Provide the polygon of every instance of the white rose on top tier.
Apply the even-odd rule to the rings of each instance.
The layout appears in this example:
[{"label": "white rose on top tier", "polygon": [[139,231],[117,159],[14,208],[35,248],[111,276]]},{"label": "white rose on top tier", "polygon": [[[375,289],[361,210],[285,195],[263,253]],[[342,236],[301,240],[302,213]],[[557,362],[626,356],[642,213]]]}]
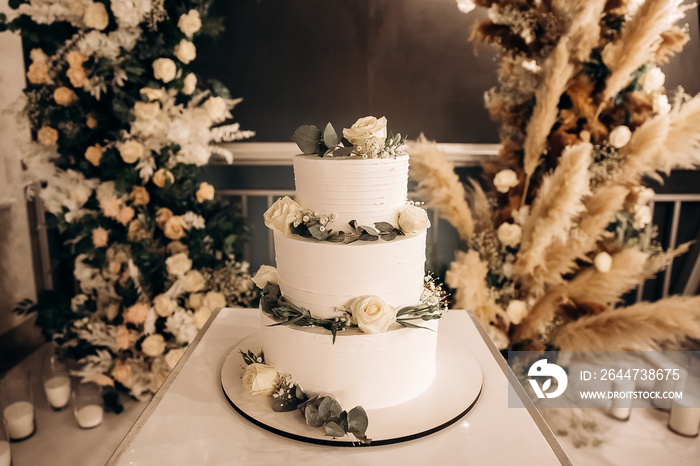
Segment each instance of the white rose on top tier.
[{"label": "white rose on top tier", "polygon": [[387,121],[385,117],[378,118],[369,116],[357,120],[351,127],[343,129],[343,136],[352,143],[356,154],[370,157],[384,147],[387,135]]}]

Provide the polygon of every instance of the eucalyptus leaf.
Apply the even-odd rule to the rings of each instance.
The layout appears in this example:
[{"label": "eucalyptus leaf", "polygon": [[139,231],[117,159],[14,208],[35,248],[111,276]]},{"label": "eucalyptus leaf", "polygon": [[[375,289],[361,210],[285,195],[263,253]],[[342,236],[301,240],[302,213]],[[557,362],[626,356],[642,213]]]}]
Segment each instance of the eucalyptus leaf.
[{"label": "eucalyptus leaf", "polygon": [[293,139],[304,154],[309,155],[319,153],[319,145],[322,135],[320,130],[314,125],[304,125],[297,128],[293,136]]},{"label": "eucalyptus leaf", "polygon": [[375,222],[375,228],[381,232],[390,232],[394,230],[394,226],[391,224],[387,222]]},{"label": "eucalyptus leaf", "polygon": [[357,406],[348,412],[347,418],[348,426],[347,431],[353,434],[358,437],[364,437],[368,426],[368,419],[366,411],[361,406]]},{"label": "eucalyptus leaf", "polygon": [[324,427],[326,436],[337,437],[342,437],[346,435],[346,431],[340,426],[338,422],[333,420],[329,420]]},{"label": "eucalyptus leaf", "polygon": [[395,239],[397,237],[397,233],[393,230],[388,233],[384,235],[382,235],[382,239],[386,241],[390,241]]},{"label": "eucalyptus leaf", "polygon": [[339,139],[337,134],[334,128],[330,122],[326,126],[323,133],[323,142],[328,148],[332,148],[336,147],[339,143]]},{"label": "eucalyptus leaf", "polygon": [[307,424],[313,427],[320,427],[325,423],[319,419],[318,412],[318,408],[314,404],[310,404],[305,407],[304,413],[305,419]]},{"label": "eucalyptus leaf", "polygon": [[378,235],[378,231],[374,228],[369,226],[363,225],[361,225],[358,227],[360,230],[372,235]]},{"label": "eucalyptus leaf", "polygon": [[339,243],[344,241],[345,239],[345,233],[341,231],[334,235],[327,237],[327,241],[331,242],[335,242]]},{"label": "eucalyptus leaf", "polygon": [[321,231],[321,227],[323,227],[319,224],[311,225],[308,229],[311,234],[315,239],[320,240],[325,240],[328,236],[329,235],[327,231]]},{"label": "eucalyptus leaf", "polygon": [[372,235],[365,232],[363,232],[359,237],[358,239],[362,241],[376,241],[380,238],[379,237],[378,235]]},{"label": "eucalyptus leaf", "polygon": [[333,398],[329,396],[325,396],[322,400],[318,407],[318,415],[321,420],[325,422],[334,417],[338,417],[343,410],[338,402]]},{"label": "eucalyptus leaf", "polygon": [[351,155],[354,149],[353,147],[342,147],[335,149],[333,152],[333,156],[336,157],[347,157]]}]

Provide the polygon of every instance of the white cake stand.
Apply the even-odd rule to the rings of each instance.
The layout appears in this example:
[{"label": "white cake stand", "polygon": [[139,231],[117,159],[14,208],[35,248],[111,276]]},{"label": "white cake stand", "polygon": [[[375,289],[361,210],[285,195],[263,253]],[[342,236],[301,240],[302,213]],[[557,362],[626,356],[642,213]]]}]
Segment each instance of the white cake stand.
[{"label": "white cake stand", "polygon": [[[421,395],[400,405],[367,411],[369,425],[366,434],[372,441],[368,446],[377,446],[405,442],[426,436],[452,425],[465,415],[476,403],[481,393],[483,382],[481,368],[475,359],[463,345],[445,335],[438,335],[436,376],[431,386]],[[263,395],[253,396],[242,385],[242,378],[246,368],[239,351],[260,353],[261,348],[260,335],[257,333],[239,343],[228,353],[221,370],[221,384],[225,395],[232,406],[245,418],[256,425],[281,436],[309,443],[334,446],[365,446],[347,436],[342,438],[326,437],[323,427],[315,428],[307,425],[299,410],[283,413],[273,412],[269,398]],[[353,407],[342,406],[346,411]]]}]

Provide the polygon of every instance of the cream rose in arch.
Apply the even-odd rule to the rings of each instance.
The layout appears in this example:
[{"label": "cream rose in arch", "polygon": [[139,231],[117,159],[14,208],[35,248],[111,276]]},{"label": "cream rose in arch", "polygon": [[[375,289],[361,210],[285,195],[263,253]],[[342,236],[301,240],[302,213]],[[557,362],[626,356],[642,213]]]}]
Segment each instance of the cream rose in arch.
[{"label": "cream rose in arch", "polygon": [[179,253],[170,257],[165,260],[167,272],[171,275],[176,276],[181,276],[191,270],[192,264],[192,260],[188,257],[186,253]]},{"label": "cream rose in arch", "polygon": [[125,163],[132,164],[136,162],[142,158],[144,154],[144,148],[142,144],[137,141],[133,140],[129,140],[120,144],[118,147],[119,152],[122,159]]},{"label": "cream rose in arch", "polygon": [[518,325],[524,318],[528,312],[528,308],[525,302],[520,300],[514,299],[508,305],[506,309],[506,314],[510,320],[511,324]]},{"label": "cream rose in arch", "polygon": [[213,186],[206,182],[202,182],[199,187],[196,193],[197,202],[202,203],[214,199],[215,190]]},{"label": "cream rose in arch", "polygon": [[173,314],[173,313],[177,307],[176,301],[172,299],[166,294],[160,294],[154,299],[153,303],[155,311],[160,317],[168,317]]},{"label": "cream rose in arch", "polygon": [[406,204],[400,211],[398,217],[398,225],[404,233],[415,233],[424,231],[431,226],[426,209],[410,204]]},{"label": "cream rose in arch", "polygon": [[185,64],[189,64],[190,62],[196,58],[196,47],[192,42],[185,39],[182,39],[175,47],[174,52],[179,61]]},{"label": "cream rose in arch", "polygon": [[86,160],[88,160],[92,165],[96,167],[100,165],[101,160],[103,153],[103,148],[98,144],[90,146],[86,149],[85,156]]},{"label": "cream rose in arch", "polygon": [[172,184],[174,181],[174,175],[168,170],[161,168],[154,173],[152,180],[157,187],[162,188],[167,184]]},{"label": "cream rose in arch", "polygon": [[100,30],[104,30],[109,24],[109,17],[104,4],[97,2],[92,2],[85,8],[83,18],[84,24],[89,28]]},{"label": "cream rose in arch", "polygon": [[503,170],[497,173],[494,178],[494,184],[498,192],[502,193],[506,193],[513,187],[518,186],[518,179],[517,175],[513,170],[507,169],[508,170]]},{"label": "cream rose in arch", "polygon": [[378,149],[384,146],[387,135],[387,121],[385,117],[378,118],[371,116],[358,119],[350,128],[343,128],[343,136],[352,143],[355,148],[356,153],[360,154],[367,154],[371,148]]},{"label": "cream rose in arch", "polygon": [[37,139],[41,144],[49,146],[57,144],[58,138],[58,131],[48,126],[44,126],[38,130],[37,135]]},{"label": "cream rose in arch", "polygon": [[348,310],[352,316],[353,321],[364,333],[381,333],[387,331],[390,326],[396,322],[396,310],[378,297],[373,295],[365,295],[351,300],[347,306]]},{"label": "cream rose in arch", "polygon": [[265,213],[263,217],[265,225],[272,230],[285,235],[291,235],[291,231],[290,224],[297,220],[302,211],[301,207],[293,200],[290,197],[286,196],[275,201],[269,209]]},{"label": "cream rose in arch", "polygon": [[218,97],[211,97],[204,102],[203,106],[207,112],[209,116],[215,123],[222,121],[226,118],[230,116],[225,100],[223,98],[216,96]]},{"label": "cream rose in arch", "polygon": [[160,80],[165,83],[172,81],[176,77],[177,71],[177,67],[174,61],[168,58],[157,58],[153,63],[153,67],[154,77]]},{"label": "cream rose in arch", "polygon": [[254,363],[247,366],[242,381],[243,386],[250,391],[252,395],[271,395],[277,384],[279,373],[272,367],[264,364]]},{"label": "cream rose in arch", "polygon": [[150,200],[150,196],[148,192],[145,187],[141,186],[135,186],[129,196],[129,197],[133,202],[134,205],[144,205],[148,204]]},{"label": "cream rose in arch", "polygon": [[141,348],[144,354],[148,356],[155,357],[159,356],[164,353],[165,348],[165,344],[164,337],[160,334],[154,334],[145,338],[141,344]]},{"label": "cream rose in arch", "polygon": [[100,247],[104,247],[107,245],[108,241],[109,232],[105,229],[101,227],[98,227],[92,230],[92,239],[94,246],[98,248]]},{"label": "cream rose in arch", "polygon": [[197,32],[201,29],[202,24],[199,12],[193,9],[186,14],[182,14],[178,20],[177,26],[186,37],[190,38]]},{"label": "cream rose in arch", "polygon": [[177,348],[171,350],[165,355],[164,359],[170,370],[174,369],[177,364],[185,352],[185,348]]},{"label": "cream rose in arch", "polygon": [[270,283],[274,285],[278,284],[278,277],[277,270],[275,267],[264,265],[262,265],[252,279],[256,286],[261,289],[264,289],[267,284]]},{"label": "cream rose in arch", "polygon": [[67,70],[66,74],[70,81],[72,86],[76,88],[81,88],[85,86],[88,82],[87,76],[83,66],[78,67],[71,67]]},{"label": "cream rose in arch", "polygon": [[511,247],[516,247],[520,243],[522,236],[522,229],[520,225],[507,223],[503,223],[499,227],[497,231],[497,235],[499,240],[503,245]]},{"label": "cream rose in arch", "polygon": [[205,286],[205,282],[203,277],[199,271],[191,270],[185,274],[183,281],[183,286],[186,291],[191,293],[201,291]]},{"label": "cream rose in arch", "polygon": [[606,252],[599,252],[594,259],[594,265],[597,270],[602,273],[606,273],[610,271],[612,266],[613,260],[612,256]]},{"label": "cream rose in arch", "polygon": [[616,127],[610,132],[609,137],[609,141],[610,145],[614,147],[619,149],[625,146],[629,143],[632,134],[630,128],[623,125],[621,125]]},{"label": "cream rose in arch", "polygon": [[53,94],[53,98],[55,102],[59,105],[63,106],[67,106],[77,100],[77,96],[73,91],[66,87],[59,87],[54,90]]},{"label": "cream rose in arch", "polygon": [[197,83],[197,78],[194,73],[190,73],[183,79],[183,87],[182,92],[186,95],[190,95],[194,93],[196,89]]},{"label": "cream rose in arch", "polygon": [[175,240],[179,240],[185,236],[185,222],[182,216],[171,216],[165,223],[163,230],[165,235],[168,239]]},{"label": "cream rose in arch", "polygon": [[205,296],[203,300],[203,306],[204,306],[212,310],[220,308],[226,307],[227,304],[225,296],[221,293],[216,291],[209,291]]},{"label": "cream rose in arch", "polygon": [[137,119],[146,120],[151,120],[157,117],[160,111],[160,106],[158,102],[136,102],[134,105],[133,112]]}]

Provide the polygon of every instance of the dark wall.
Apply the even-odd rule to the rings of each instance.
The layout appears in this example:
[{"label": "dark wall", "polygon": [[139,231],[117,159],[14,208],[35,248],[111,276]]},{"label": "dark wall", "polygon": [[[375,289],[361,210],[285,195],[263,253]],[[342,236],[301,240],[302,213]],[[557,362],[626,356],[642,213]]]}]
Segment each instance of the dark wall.
[{"label": "dark wall", "polygon": [[[339,131],[364,115],[387,116],[391,129],[414,138],[421,132],[441,142],[498,143],[497,130],[483,106],[483,93],[496,83],[496,63],[492,49],[485,46],[475,47],[467,39],[472,24],[486,15],[482,8],[467,15],[459,13],[454,0],[235,0],[217,2],[214,13],[225,17],[226,31],[216,42],[202,40],[198,48],[197,70],[204,76],[223,81],[235,95],[245,99],[234,114],[244,128],[257,131],[256,141],[288,141],[295,128],[306,123],[322,125],[331,120]],[[680,83],[691,95],[700,91],[700,78],[696,64],[700,56],[697,11],[690,10],[686,19],[692,38],[683,53],[666,66],[668,90],[674,90]]]}]

